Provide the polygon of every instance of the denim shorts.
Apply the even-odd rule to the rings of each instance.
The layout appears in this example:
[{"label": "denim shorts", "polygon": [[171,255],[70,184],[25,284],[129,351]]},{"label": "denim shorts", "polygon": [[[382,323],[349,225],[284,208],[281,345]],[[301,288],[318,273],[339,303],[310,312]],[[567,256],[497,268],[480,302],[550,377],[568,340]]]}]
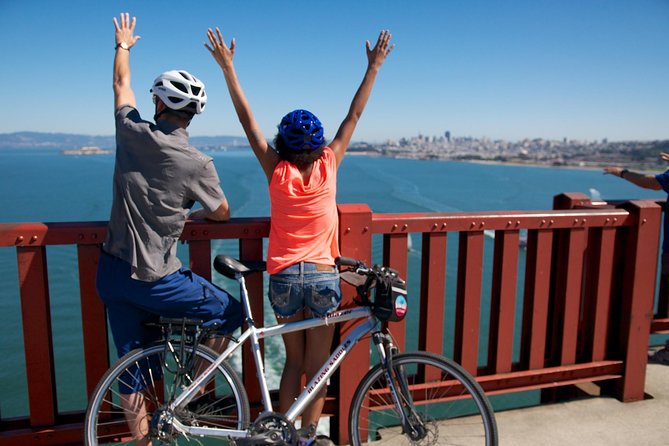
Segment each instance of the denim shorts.
[{"label": "denim shorts", "polygon": [[300,262],[283,269],[278,273],[270,276],[269,291],[270,302],[277,317],[289,317],[294,315],[304,308],[308,308],[314,316],[323,317],[329,312],[335,310],[341,302],[341,296],[339,274],[338,270],[332,266],[330,271],[323,271],[323,265],[306,262]]}]

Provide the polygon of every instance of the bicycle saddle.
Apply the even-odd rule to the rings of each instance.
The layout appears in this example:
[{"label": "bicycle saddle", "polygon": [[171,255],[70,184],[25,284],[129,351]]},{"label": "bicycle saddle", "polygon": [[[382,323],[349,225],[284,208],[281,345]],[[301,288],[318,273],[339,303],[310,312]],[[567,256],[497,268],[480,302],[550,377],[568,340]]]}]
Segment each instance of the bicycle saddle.
[{"label": "bicycle saddle", "polygon": [[263,261],[242,261],[226,255],[221,254],[216,256],[213,263],[215,270],[229,278],[234,279],[236,274],[239,273],[245,276],[253,272],[263,272],[266,268],[266,263]]}]

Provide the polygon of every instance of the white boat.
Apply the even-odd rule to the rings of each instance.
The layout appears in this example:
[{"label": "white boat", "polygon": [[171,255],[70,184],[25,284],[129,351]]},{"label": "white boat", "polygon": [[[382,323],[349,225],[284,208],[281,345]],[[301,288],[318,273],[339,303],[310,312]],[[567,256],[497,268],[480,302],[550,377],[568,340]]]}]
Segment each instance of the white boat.
[{"label": "white boat", "polygon": [[84,146],[78,149],[68,149],[60,151],[64,155],[99,155],[110,154],[113,152],[110,150],[104,150],[99,147],[95,146]]}]

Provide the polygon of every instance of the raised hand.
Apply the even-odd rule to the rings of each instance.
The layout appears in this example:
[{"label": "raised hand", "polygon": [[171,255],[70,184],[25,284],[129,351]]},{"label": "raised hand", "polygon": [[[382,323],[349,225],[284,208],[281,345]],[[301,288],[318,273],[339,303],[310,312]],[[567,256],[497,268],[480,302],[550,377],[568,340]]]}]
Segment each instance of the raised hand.
[{"label": "raised hand", "polygon": [[113,18],[115,29],[115,37],[117,45],[124,41],[127,45],[129,50],[141,37],[134,35],[134,32],[136,24],[136,18],[134,17],[130,20],[129,13],[120,13],[120,24],[116,17]]},{"label": "raised hand", "polygon": [[383,63],[387,55],[392,51],[395,46],[394,44],[390,45],[391,35],[388,30],[382,30],[380,33],[375,45],[372,49],[368,40],[366,42],[366,47],[369,66],[372,67],[379,68]]},{"label": "raised hand", "polygon": [[232,65],[236,43],[234,38],[231,40],[229,48],[226,44],[219,28],[217,26],[215,34],[210,27],[207,32],[207,36],[211,45],[210,47],[205,41],[204,45],[212,55],[216,61],[224,70]]},{"label": "raised hand", "polygon": [[662,160],[667,161],[669,162],[669,153],[663,152],[661,152],[660,156]]}]

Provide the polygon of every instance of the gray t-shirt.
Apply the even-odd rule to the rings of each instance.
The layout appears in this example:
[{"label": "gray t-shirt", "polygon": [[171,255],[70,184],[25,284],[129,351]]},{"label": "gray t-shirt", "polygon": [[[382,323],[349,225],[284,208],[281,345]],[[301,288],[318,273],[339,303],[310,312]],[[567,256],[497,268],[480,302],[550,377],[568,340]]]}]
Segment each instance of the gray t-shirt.
[{"label": "gray t-shirt", "polygon": [[108,253],[132,264],[132,278],[144,281],[155,281],[178,270],[182,265],[176,255],[176,244],[182,232],[190,209],[197,200],[208,212],[214,212],[225,198],[212,160],[188,144],[188,132],[165,121],[155,124],[142,120],[137,110],[125,104],[116,110],[116,159],[113,186],[113,202],[104,249]]}]

